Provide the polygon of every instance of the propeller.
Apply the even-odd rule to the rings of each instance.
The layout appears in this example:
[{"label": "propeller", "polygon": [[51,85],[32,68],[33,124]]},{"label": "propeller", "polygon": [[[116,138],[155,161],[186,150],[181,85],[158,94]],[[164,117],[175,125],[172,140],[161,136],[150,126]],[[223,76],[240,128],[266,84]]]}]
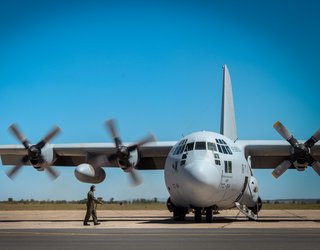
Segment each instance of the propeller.
[{"label": "propeller", "polygon": [[294,164],[294,162],[298,162],[299,164],[303,164],[308,163],[308,165],[313,167],[314,171],[320,176],[320,163],[315,159],[313,157],[310,153],[312,148],[320,139],[320,128],[304,143],[299,143],[290,131],[278,120],[273,126],[277,131],[284,139],[288,141],[293,148],[293,152],[290,157],[290,158],[284,161],[276,167],[272,174],[276,178],[280,177],[284,172]]},{"label": "propeller", "polygon": [[116,151],[115,153],[108,156],[108,161],[111,162],[117,160],[121,166],[124,166],[124,171],[129,173],[130,174],[130,178],[134,186],[140,185],[142,182],[136,171],[135,171],[133,163],[130,160],[132,156],[133,151],[137,150],[139,147],[149,142],[155,141],[155,137],[151,134],[136,143],[132,144],[133,145],[127,146],[123,145],[115,125],[115,120],[111,119],[106,121],[105,125],[111,136],[115,144]]},{"label": "propeller", "polygon": [[[29,161],[32,165],[36,166],[36,165],[45,163],[45,161],[42,155],[42,150],[47,144],[50,141],[60,132],[60,127],[56,126],[45,136],[36,144],[31,144],[30,142],[24,135],[20,130],[16,124],[12,124],[9,128],[9,129],[13,134],[22,144],[25,148],[27,152],[26,151],[27,154],[21,158],[20,162],[7,172],[7,175],[12,179],[13,179],[22,166],[27,165]],[[50,166],[46,166],[45,168],[49,174],[54,180],[58,177],[58,172],[55,170]]]}]

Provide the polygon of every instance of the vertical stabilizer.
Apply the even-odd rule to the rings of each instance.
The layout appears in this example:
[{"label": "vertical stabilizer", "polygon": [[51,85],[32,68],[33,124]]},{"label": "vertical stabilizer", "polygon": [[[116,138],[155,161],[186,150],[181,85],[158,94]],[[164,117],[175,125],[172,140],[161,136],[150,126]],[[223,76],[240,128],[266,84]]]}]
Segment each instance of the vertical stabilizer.
[{"label": "vertical stabilizer", "polygon": [[233,100],[232,87],[230,75],[228,69],[226,65],[224,65],[223,68],[223,86],[222,101],[221,120],[220,129],[220,133],[226,136],[232,140],[235,141],[238,139],[236,125],[235,119],[234,104]]}]

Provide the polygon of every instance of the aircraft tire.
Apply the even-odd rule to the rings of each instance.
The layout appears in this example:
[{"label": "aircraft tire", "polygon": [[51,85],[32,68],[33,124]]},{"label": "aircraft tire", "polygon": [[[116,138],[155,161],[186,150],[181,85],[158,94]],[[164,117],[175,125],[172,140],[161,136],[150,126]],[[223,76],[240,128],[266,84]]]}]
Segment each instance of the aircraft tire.
[{"label": "aircraft tire", "polygon": [[205,207],[206,217],[206,223],[212,223],[213,221],[213,207],[207,207],[206,209]]},{"label": "aircraft tire", "polygon": [[180,207],[173,207],[173,220],[176,221],[184,221],[185,219],[186,214],[185,209],[186,208]]},{"label": "aircraft tire", "polygon": [[201,223],[202,219],[202,208],[196,207],[198,208],[194,208],[194,219],[196,223]]}]

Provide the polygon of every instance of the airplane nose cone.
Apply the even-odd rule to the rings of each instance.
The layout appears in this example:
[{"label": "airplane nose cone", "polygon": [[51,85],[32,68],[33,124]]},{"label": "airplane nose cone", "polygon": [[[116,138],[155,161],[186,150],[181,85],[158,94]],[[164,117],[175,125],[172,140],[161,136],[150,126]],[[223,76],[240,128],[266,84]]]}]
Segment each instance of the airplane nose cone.
[{"label": "airplane nose cone", "polygon": [[206,161],[195,161],[187,165],[186,165],[182,174],[184,181],[183,189],[185,194],[189,197],[189,204],[195,206],[201,207],[205,207],[212,206],[212,202],[217,201],[218,197],[218,191],[220,183],[221,178],[221,174],[218,170],[215,165],[210,163]]}]

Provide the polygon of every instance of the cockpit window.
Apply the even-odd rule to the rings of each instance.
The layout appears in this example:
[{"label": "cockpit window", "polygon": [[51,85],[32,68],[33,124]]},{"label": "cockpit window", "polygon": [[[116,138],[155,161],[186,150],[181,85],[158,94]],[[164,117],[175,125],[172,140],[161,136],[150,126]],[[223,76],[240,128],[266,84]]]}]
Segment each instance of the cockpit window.
[{"label": "cockpit window", "polygon": [[181,146],[180,147],[180,148],[178,152],[177,153],[177,154],[181,154],[184,150],[185,146],[185,144]]},{"label": "cockpit window", "polygon": [[228,153],[225,146],[222,145],[221,147],[224,154],[228,154]]},{"label": "cockpit window", "polygon": [[196,142],[195,149],[196,150],[206,150],[206,142]]},{"label": "cockpit window", "polygon": [[187,142],[187,139],[183,139],[185,140],[180,141],[178,145],[175,149],[173,153],[173,155],[177,155],[181,154],[184,150]]},{"label": "cockpit window", "polygon": [[227,144],[223,139],[215,139],[217,144],[218,150],[220,153],[227,154],[231,154],[231,155],[233,154],[231,150]]},{"label": "cockpit window", "polygon": [[209,150],[214,151],[218,151],[217,150],[216,144],[211,142],[207,142],[208,151]]},{"label": "cockpit window", "polygon": [[173,153],[173,155],[176,155],[179,150],[179,147],[176,147]]},{"label": "cockpit window", "polygon": [[189,151],[193,150],[194,146],[194,142],[191,142],[187,144],[186,150]]},{"label": "cockpit window", "polygon": [[227,145],[227,143],[222,139],[216,139],[216,142],[220,144]]},{"label": "cockpit window", "polygon": [[232,151],[231,150],[227,145],[226,148],[229,154],[232,154]]}]

